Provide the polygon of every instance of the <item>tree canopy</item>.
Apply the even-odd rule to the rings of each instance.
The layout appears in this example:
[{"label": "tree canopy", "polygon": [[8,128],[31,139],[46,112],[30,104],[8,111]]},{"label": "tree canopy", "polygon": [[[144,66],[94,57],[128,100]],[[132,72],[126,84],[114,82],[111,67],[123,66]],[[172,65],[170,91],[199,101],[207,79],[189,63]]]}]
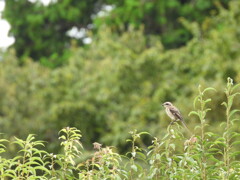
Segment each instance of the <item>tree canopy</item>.
[{"label": "tree canopy", "polygon": [[[3,16],[8,20],[11,25],[11,34],[15,37],[16,41],[13,45],[18,56],[22,57],[26,57],[30,56],[34,61],[40,61],[47,66],[53,67],[61,65],[67,60],[70,55],[69,49],[74,38],[70,37],[66,34],[70,29],[74,27],[91,31],[95,34],[104,26],[111,28],[112,33],[122,34],[132,28],[138,30],[144,27],[144,34],[149,36],[153,35],[158,36],[163,44],[164,48],[176,48],[184,45],[193,37],[187,28],[183,26],[179,18],[182,17],[191,22],[196,22],[200,23],[208,16],[216,14],[216,5],[214,1],[204,0],[173,0],[169,1],[153,0],[142,1],[136,0],[125,0],[121,1],[115,0],[83,0],[79,1],[73,0],[64,0],[53,2],[45,6],[38,1],[34,3],[27,1],[7,0],[5,10]],[[113,11],[107,12],[100,16],[98,12],[104,12],[106,5],[111,6]],[[228,0],[219,0],[218,2],[227,7]],[[76,41],[79,45],[83,45],[82,39]],[[149,41],[150,37],[145,40]]]}]

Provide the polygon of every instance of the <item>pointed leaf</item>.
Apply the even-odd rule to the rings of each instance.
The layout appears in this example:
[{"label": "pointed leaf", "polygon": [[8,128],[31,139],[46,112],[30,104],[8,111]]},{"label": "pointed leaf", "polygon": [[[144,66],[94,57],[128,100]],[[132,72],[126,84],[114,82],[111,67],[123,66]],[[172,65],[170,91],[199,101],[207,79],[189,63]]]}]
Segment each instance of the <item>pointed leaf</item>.
[{"label": "pointed leaf", "polygon": [[209,87],[203,90],[205,91],[201,92],[204,94],[206,92],[211,90],[216,91],[216,89],[211,87]]},{"label": "pointed leaf", "polygon": [[195,115],[199,117],[199,114],[195,111],[191,111],[188,115],[188,116]]}]

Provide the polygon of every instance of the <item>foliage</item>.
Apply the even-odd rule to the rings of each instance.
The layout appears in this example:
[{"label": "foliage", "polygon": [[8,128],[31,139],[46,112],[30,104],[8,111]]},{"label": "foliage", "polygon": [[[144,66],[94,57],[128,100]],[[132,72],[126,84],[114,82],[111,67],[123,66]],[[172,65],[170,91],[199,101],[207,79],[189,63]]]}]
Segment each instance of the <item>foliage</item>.
[{"label": "foliage", "polygon": [[[192,101],[196,95],[196,86],[201,83],[203,88],[209,86],[219,89],[223,89],[225,79],[229,76],[238,82],[240,78],[239,69],[240,52],[238,50],[240,40],[239,29],[240,15],[238,11],[240,4],[236,1],[230,4],[230,10],[222,9],[219,15],[208,19],[201,25],[184,21],[185,25],[193,32],[194,38],[184,47],[173,50],[165,50],[158,39],[151,39],[151,43],[147,43],[146,38],[142,31],[129,31],[120,36],[115,35],[108,29],[102,29],[99,33],[97,38],[93,38],[93,43],[87,48],[81,48],[75,47],[71,49],[72,54],[67,65],[56,69],[51,70],[27,59],[20,67],[18,61],[13,52],[7,52],[0,62],[0,130],[12,138],[16,136],[24,139],[29,133],[39,134],[39,138],[52,143],[47,148],[58,150],[56,139],[57,130],[67,126],[76,127],[85,135],[82,141],[88,149],[93,141],[99,141],[116,146],[123,152],[131,147],[125,144],[125,140],[130,136],[127,132],[132,131],[133,127],[141,131],[146,131],[159,137],[167,133],[166,128],[169,122],[161,106],[163,101],[172,101],[181,111],[191,130],[198,123],[197,117],[187,115],[192,109]],[[218,91],[216,96],[212,97],[211,110],[206,123],[212,125],[206,127],[206,131],[221,132],[223,126],[217,129],[215,127],[224,120],[224,106],[219,105],[224,99],[224,93]],[[145,137],[141,145],[149,145],[149,137]],[[240,102],[234,102],[233,108],[237,106]],[[207,92],[206,97],[210,96],[212,92]],[[13,154],[16,148],[11,148]]]},{"label": "foliage", "polygon": [[[239,179],[240,174],[239,157],[239,112],[238,108],[240,104],[236,99],[239,94],[239,84],[234,85],[233,81],[240,82],[240,50],[240,36],[239,32],[240,24],[240,2],[231,0],[228,10],[217,4],[220,14],[205,18],[201,23],[180,19],[182,23],[192,34],[192,39],[184,46],[178,49],[166,50],[157,36],[145,36],[148,28],[136,30],[140,25],[137,11],[146,12],[140,8],[133,12],[133,21],[129,23],[135,28],[128,28],[119,34],[115,34],[114,21],[108,17],[93,20],[100,24],[97,34],[89,34],[94,41],[88,46],[82,48],[75,45],[65,51],[62,45],[70,46],[62,36],[61,46],[54,46],[54,41],[45,41],[52,44],[48,47],[50,52],[60,49],[64,55],[57,59],[58,55],[52,57],[57,62],[44,61],[52,65],[61,63],[67,54],[68,63],[58,68],[52,69],[42,66],[28,57],[31,53],[31,48],[40,48],[34,45],[24,47],[24,42],[19,41],[22,51],[26,51],[25,58],[17,58],[15,54],[19,55],[18,48],[0,54],[0,129],[1,133],[0,146],[0,179],[7,179],[187,179]],[[50,23],[57,25],[54,21],[68,22],[73,16],[77,18],[79,11],[73,11],[78,6],[72,5],[69,14],[64,14],[64,9],[69,5],[78,1],[64,1],[44,7],[40,4],[33,4],[26,1],[13,1],[9,0],[6,7],[17,8],[12,13],[24,16],[24,21],[38,24],[43,17],[48,18],[47,11],[39,14],[39,9],[44,8],[53,11],[56,16]],[[181,125],[168,126],[169,120],[160,104],[166,101],[171,101],[180,109],[188,126],[193,133],[190,137]],[[38,39],[38,33],[31,32],[48,33],[40,31],[32,26],[24,26],[23,32],[42,43],[45,37]],[[31,15],[23,12],[19,13],[23,7],[29,11],[33,9],[26,8],[26,4],[35,8],[34,12],[39,19],[32,19]],[[123,16],[121,8],[127,7],[118,0],[118,5],[112,12]],[[103,27],[100,23],[109,23],[110,28]],[[94,152],[90,151],[92,142],[94,142]],[[19,59],[25,60],[19,66]],[[227,78],[227,86],[224,92],[225,82]],[[87,19],[85,26],[92,20]],[[140,0],[134,5],[140,6]],[[60,129],[59,138],[56,132]],[[201,84],[197,92],[197,84]],[[170,6],[170,1],[164,5]],[[37,56],[42,56],[41,50]],[[136,2],[132,0],[124,3]],[[203,3],[208,1],[196,1]],[[13,3],[22,4],[18,6]],[[109,0],[108,3],[115,3]],[[40,141],[35,138],[45,140]]]},{"label": "foliage", "polygon": [[[114,33],[123,33],[132,27],[138,29],[143,25],[145,29],[145,34],[161,37],[163,45],[167,48],[175,48],[183,45],[190,40],[192,36],[188,30],[181,24],[180,17],[186,18],[188,21],[201,23],[205,18],[211,14],[216,14],[216,9],[214,1],[205,0],[189,1],[184,0],[156,1],[150,0],[146,1],[132,0],[126,0],[122,1],[114,0],[83,0],[79,1],[73,0],[63,0],[51,3],[47,6],[42,5],[39,0],[34,3],[27,0],[23,1],[7,0],[3,15],[11,25],[11,33],[15,38],[15,42],[13,46],[16,50],[17,55],[21,57],[30,57],[36,61],[41,61],[41,63],[49,67],[55,67],[63,64],[71,55],[69,51],[72,42],[75,38],[70,37],[66,34],[72,27],[84,30],[91,30],[98,31],[104,26],[110,27]],[[219,3],[226,7],[229,0],[218,0]],[[112,12],[105,12],[106,5],[113,7]],[[83,45],[83,39],[77,40],[79,45]],[[103,16],[98,15],[102,11]]]},{"label": "foliage", "polygon": [[45,6],[38,1],[35,4],[27,0],[23,1],[7,0],[4,12],[4,18],[6,18],[11,25],[11,33],[15,38],[15,42],[13,46],[16,50],[17,55],[21,57],[24,56],[33,58],[36,61],[40,61],[44,64],[50,67],[60,66],[69,56],[69,49],[71,42],[72,38],[66,35],[67,31],[69,31],[72,27],[85,28],[91,23],[91,16],[94,12],[95,2],[94,0],[77,1],[73,0],[63,0],[57,3],[52,2],[47,6]]},{"label": "foliage", "polygon": [[[231,108],[235,96],[239,94],[238,88],[239,84],[233,86],[233,80],[228,78],[227,88],[225,89],[227,101],[223,103],[226,108],[226,126],[223,134],[217,134],[205,131],[206,121],[208,110],[207,104],[211,99],[205,99],[206,92],[213,88],[207,88],[202,91],[199,87],[199,94],[194,101],[195,109],[190,113],[199,117],[199,122],[200,126],[196,126],[193,136],[188,139],[182,133],[180,126],[168,126],[166,135],[161,138],[153,137],[147,132],[139,132],[136,130],[130,132],[132,137],[126,141],[131,143],[131,151],[125,155],[121,155],[112,147],[108,146],[104,147],[97,142],[93,143],[95,151],[85,160],[81,161],[80,158],[82,156],[83,148],[80,140],[81,134],[78,129],[69,127],[62,129],[59,133],[61,142],[62,150],[59,154],[53,154],[39,148],[44,146],[44,142],[35,140],[35,136],[30,134],[26,140],[19,139],[15,137],[13,143],[19,146],[18,154],[11,158],[4,158],[4,151],[7,151],[7,142],[4,138],[0,140],[1,153],[0,164],[0,178],[25,179],[107,179],[240,179],[239,155],[239,151],[235,151],[235,146],[240,142],[235,138],[240,136],[240,133],[234,131],[232,127],[239,118],[235,118],[237,110]],[[139,143],[143,136],[150,136],[152,140],[152,144],[147,147],[139,147]],[[197,133],[196,128],[200,128],[201,132]],[[199,103],[200,106],[195,105]]]},{"label": "foliage", "polygon": [[201,91],[201,87],[199,85],[199,95],[195,98],[194,102],[194,106],[195,108],[198,100],[199,106],[200,106],[198,111],[192,111],[191,110],[190,115],[193,114],[197,116],[199,118],[201,126],[200,124],[199,128],[201,129],[201,134],[199,140],[199,144],[196,148],[197,151],[199,151],[198,159],[197,160],[200,166],[200,169],[201,179],[205,179],[204,180],[208,179],[209,172],[207,172],[207,169],[209,169],[209,167],[207,167],[207,163],[206,163],[208,158],[211,158],[212,154],[210,150],[211,150],[211,143],[207,142],[208,140],[206,139],[205,132],[205,127],[207,126],[206,119],[207,112],[211,110],[208,108],[206,108],[206,104],[212,100],[210,98],[205,100],[204,97],[204,95],[207,91],[212,90],[216,90],[212,88],[208,88],[203,91]]},{"label": "foliage", "polygon": [[[110,4],[114,4],[114,8],[108,16],[99,17],[94,20],[95,24],[100,26],[104,23],[108,26],[115,30],[121,31],[121,30],[125,31],[132,26],[138,28],[144,25],[145,33],[149,35],[149,34],[160,35],[163,43],[164,47],[169,48],[174,48],[179,47],[183,45],[193,37],[188,30],[181,24],[180,18],[184,18],[191,22],[196,22],[201,23],[206,17],[217,13],[217,9],[214,1],[202,0],[193,1],[181,0],[162,1],[160,0],[156,1],[152,0],[143,1],[135,0],[123,0],[125,1],[108,0],[107,2]],[[220,0],[217,2],[226,7],[229,0]]]}]

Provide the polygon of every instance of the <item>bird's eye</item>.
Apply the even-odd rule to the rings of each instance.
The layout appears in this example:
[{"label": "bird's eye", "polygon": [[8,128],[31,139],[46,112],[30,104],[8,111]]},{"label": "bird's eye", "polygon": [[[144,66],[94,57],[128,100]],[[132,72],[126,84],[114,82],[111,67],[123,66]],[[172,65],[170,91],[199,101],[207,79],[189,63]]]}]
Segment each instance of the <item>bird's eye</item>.
[{"label": "bird's eye", "polygon": [[171,103],[167,102],[163,104],[169,106],[170,104]]}]

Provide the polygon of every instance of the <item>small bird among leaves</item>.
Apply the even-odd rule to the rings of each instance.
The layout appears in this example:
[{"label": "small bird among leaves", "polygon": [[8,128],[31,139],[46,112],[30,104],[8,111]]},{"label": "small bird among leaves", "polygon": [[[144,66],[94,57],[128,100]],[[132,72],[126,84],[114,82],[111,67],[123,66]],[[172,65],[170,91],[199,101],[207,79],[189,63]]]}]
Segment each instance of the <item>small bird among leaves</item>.
[{"label": "small bird among leaves", "polygon": [[171,125],[177,121],[180,120],[186,129],[192,134],[188,127],[187,126],[179,110],[170,102],[166,102],[162,104],[163,107],[164,105],[166,113],[172,120]]}]

